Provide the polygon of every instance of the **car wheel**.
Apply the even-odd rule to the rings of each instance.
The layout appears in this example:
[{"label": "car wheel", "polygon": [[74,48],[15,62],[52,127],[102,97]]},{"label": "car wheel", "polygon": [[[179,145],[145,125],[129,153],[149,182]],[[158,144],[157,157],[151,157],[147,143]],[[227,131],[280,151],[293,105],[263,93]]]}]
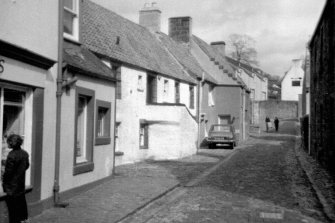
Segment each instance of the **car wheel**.
[{"label": "car wheel", "polygon": [[234,149],[235,145],[235,143],[232,143],[231,145],[231,149]]}]

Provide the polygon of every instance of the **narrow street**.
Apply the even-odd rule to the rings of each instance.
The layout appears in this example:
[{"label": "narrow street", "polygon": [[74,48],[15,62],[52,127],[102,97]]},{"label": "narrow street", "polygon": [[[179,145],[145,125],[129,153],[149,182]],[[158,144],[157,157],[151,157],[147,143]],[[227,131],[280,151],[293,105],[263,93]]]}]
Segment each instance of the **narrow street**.
[{"label": "narrow street", "polygon": [[[167,195],[155,204],[146,208],[123,222],[222,222],[327,222],[315,193],[299,163],[294,151],[296,130],[294,121],[287,121],[281,123],[279,133],[272,131],[251,137],[247,144],[238,147],[232,156],[221,163],[217,169],[195,184],[186,186]],[[213,152],[222,150],[218,149]]]}]

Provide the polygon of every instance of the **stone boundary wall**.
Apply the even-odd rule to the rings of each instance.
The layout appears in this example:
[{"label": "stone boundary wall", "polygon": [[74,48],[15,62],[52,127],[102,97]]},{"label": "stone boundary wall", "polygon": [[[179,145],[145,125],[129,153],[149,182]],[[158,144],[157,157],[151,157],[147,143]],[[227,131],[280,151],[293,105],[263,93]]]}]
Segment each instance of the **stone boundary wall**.
[{"label": "stone boundary wall", "polygon": [[277,117],[281,120],[286,119],[296,119],[298,116],[298,102],[296,101],[290,101],[272,100],[268,100],[266,101],[254,101],[253,104],[253,117],[254,125],[258,125],[262,130],[266,130],[265,123],[265,118],[268,116],[271,120],[273,123],[274,118]]}]

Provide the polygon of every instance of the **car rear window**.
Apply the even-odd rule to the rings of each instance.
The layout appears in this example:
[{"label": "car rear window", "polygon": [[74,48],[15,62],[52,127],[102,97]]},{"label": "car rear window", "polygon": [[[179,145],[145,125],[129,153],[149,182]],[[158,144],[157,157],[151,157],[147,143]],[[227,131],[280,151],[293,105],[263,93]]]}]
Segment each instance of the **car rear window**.
[{"label": "car rear window", "polygon": [[213,126],[212,132],[213,131],[228,132],[230,132],[230,126]]}]

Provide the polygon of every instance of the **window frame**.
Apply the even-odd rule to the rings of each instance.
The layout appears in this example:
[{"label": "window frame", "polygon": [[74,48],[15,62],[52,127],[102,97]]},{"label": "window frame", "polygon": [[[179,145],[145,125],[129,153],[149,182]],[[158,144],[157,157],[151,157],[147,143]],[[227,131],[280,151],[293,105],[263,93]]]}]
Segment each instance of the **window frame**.
[{"label": "window frame", "polygon": [[[301,80],[292,80],[291,85],[293,87],[301,87]],[[293,83],[299,83],[299,85],[295,84]]]},{"label": "window frame", "polygon": [[147,86],[146,90],[147,90],[146,100],[147,104],[154,104],[158,102],[158,93],[157,95],[158,87],[158,79],[157,75],[151,74],[147,74]]},{"label": "window frame", "polygon": [[[63,29],[63,37],[64,37],[73,41],[79,42],[79,21],[79,16],[80,12],[79,8],[80,8],[79,0],[72,0],[73,2],[74,8],[73,10],[68,8],[64,5],[63,6],[63,10],[68,12],[68,13],[72,14],[73,18],[72,27],[73,25],[73,33],[72,35],[68,33],[66,33]],[[63,16],[63,28],[64,26],[64,14]]]},{"label": "window frame", "polygon": [[195,95],[194,86],[190,85],[189,88],[189,94],[190,92],[189,101],[189,107],[190,109],[194,109],[195,107],[195,101],[194,103]]},{"label": "window frame", "polygon": [[179,81],[175,81],[175,102],[176,104],[180,104],[180,83]]},{"label": "window frame", "polygon": [[[96,115],[95,134],[95,145],[107,145],[111,143],[111,102],[100,100],[96,100]],[[105,121],[103,124],[103,128],[105,132],[106,130],[106,135],[102,136],[98,136],[99,130],[98,122],[99,116],[99,109],[102,108],[107,109],[107,111],[105,115]]]},{"label": "window frame", "polygon": [[[140,120],[139,127],[139,149],[149,149],[149,124],[144,122],[143,120]],[[143,128],[143,135],[144,145],[141,145],[141,134],[142,136],[141,131]]]},{"label": "window frame", "polygon": [[[95,106],[94,108],[95,100],[95,91],[93,90],[77,86],[75,96],[75,109],[74,128],[75,126],[74,133],[74,145],[73,152],[74,150],[73,165],[73,175],[76,175],[84,173],[93,171],[94,167],[93,157],[94,147],[94,114]],[[78,120],[77,120],[79,100],[80,95],[88,99],[87,103],[86,130],[86,155],[87,161],[78,163],[76,158],[77,143],[77,126]]]},{"label": "window frame", "polygon": [[214,91],[214,87],[213,85],[209,85],[208,94],[208,105],[209,107],[213,107],[215,106],[214,93],[213,95]]}]

